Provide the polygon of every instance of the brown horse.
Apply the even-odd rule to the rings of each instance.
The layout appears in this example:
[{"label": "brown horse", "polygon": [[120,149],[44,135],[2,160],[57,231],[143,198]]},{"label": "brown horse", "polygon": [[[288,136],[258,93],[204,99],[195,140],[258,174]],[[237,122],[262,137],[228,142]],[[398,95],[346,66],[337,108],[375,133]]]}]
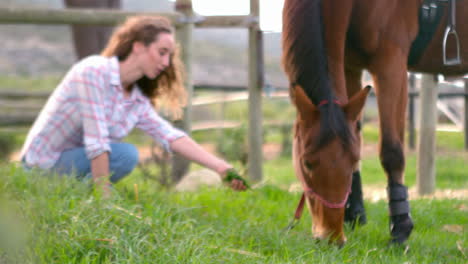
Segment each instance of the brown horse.
[{"label": "brown horse", "polygon": [[[298,111],[295,126],[293,153],[295,171],[304,188],[304,195],[313,219],[312,234],[318,238],[329,238],[341,245],[346,240],[343,230],[344,221],[361,224],[367,222],[362,198],[360,174],[358,168],[361,144],[360,127],[360,117],[369,88],[362,89],[361,80],[363,70],[367,69],[372,74],[376,90],[380,121],[380,160],[388,179],[388,188],[391,242],[402,243],[408,239],[413,228],[404,176],[405,157],[403,153],[405,117],[407,101],[407,70],[458,75],[468,72],[468,47],[468,26],[461,20],[468,16],[468,0],[456,0],[456,22],[452,18],[447,1],[428,0],[285,0],[283,12],[283,67],[289,79],[291,98]],[[455,32],[459,35],[461,65],[443,66],[443,39],[448,20],[455,22],[448,32],[447,55],[449,63],[456,57]]]}]

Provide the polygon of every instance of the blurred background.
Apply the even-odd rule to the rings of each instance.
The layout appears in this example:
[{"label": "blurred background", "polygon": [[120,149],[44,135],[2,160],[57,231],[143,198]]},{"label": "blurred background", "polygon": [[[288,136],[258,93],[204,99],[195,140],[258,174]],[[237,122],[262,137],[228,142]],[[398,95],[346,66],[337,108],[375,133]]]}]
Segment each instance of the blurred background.
[{"label": "blurred background", "polygon": [[[0,52],[0,75],[39,77],[49,76],[54,77],[62,75],[75,60],[75,56],[73,52],[72,34],[69,25],[58,26],[36,25],[17,25],[1,24],[0,29],[0,39],[2,39],[2,48]],[[232,85],[247,85],[247,63],[248,33],[246,29],[198,29],[194,33],[194,53],[193,77],[195,83],[202,83]],[[280,67],[280,33],[269,31],[264,32],[264,39],[266,82],[276,86],[287,86],[285,76]],[[121,0],[121,9],[131,11],[162,12],[174,12],[174,2],[166,0]],[[65,6],[64,1],[60,0],[2,0],[2,4],[13,4],[17,6],[61,8]],[[247,6],[247,10],[235,10],[227,14],[241,14],[249,11]],[[200,11],[208,12],[202,5]],[[219,10],[217,14],[224,15],[223,10]],[[280,13],[280,5],[276,11]],[[278,25],[272,24],[278,30]],[[272,1],[281,3],[283,1]],[[194,8],[197,8],[196,1]]]},{"label": "blurred background", "polygon": [[[248,83],[248,29],[232,28],[195,28],[193,38],[194,42],[192,73],[193,82],[199,88],[194,91],[194,105],[192,115],[193,137],[208,149],[245,168],[247,160],[247,134],[246,129],[248,117],[247,94],[245,90],[225,91],[218,89],[205,89],[222,86],[246,87]],[[75,50],[72,26],[66,25],[0,24],[0,37],[2,44],[0,51],[0,91],[20,91],[32,94],[36,93],[48,95],[56,86],[67,70],[80,57]],[[263,125],[264,159],[273,161],[278,158],[284,157],[285,171],[289,170],[291,149],[292,125],[295,118],[295,110],[288,98],[286,77],[281,68],[281,16],[282,0],[260,0],[260,24],[263,31],[264,88],[265,96],[262,103]],[[83,6],[85,2],[118,2],[121,10],[153,12],[174,12],[174,1],[164,0],[108,0],[104,1],[80,0],[2,0],[2,5],[11,5],[29,7],[63,8],[67,5]],[[452,142],[445,136],[443,140],[458,150],[463,149],[463,140],[460,132],[463,128],[462,120],[463,102],[462,98],[449,98],[439,102],[439,122],[438,129],[443,133],[457,132],[456,139]],[[21,125],[0,126],[0,159],[17,161],[19,149],[31,124],[26,122]],[[223,1],[195,0],[194,11],[201,15],[245,15],[249,13],[248,1]],[[371,156],[378,157],[378,121],[375,97],[371,96],[367,102],[364,114],[364,133],[365,141],[364,152]],[[13,114],[26,115],[30,119],[35,116],[47,97],[40,100],[25,98],[16,103],[0,98],[0,110],[4,115]],[[139,146],[142,163],[166,162],[150,139],[138,131],[134,131],[127,140]],[[463,91],[463,82],[453,86],[440,86],[440,91],[456,92]],[[372,84],[369,75],[364,74],[364,84]],[[417,100],[414,96],[415,100],[414,116],[417,117]],[[419,77],[415,76],[414,87],[418,87]]]}]

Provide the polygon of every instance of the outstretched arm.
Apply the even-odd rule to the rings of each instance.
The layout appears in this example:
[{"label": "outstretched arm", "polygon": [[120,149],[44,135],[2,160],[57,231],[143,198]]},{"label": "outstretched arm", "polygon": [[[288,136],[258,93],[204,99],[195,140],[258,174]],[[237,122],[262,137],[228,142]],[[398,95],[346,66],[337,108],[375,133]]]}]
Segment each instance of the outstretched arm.
[{"label": "outstretched arm", "polygon": [[[184,132],[175,128],[168,122],[159,116],[148,102],[142,110],[142,114],[136,126],[141,129],[153,137],[154,140],[159,143],[168,151],[177,153],[189,160],[195,162],[216,172],[220,175],[222,179],[225,179],[228,172],[232,167],[230,164],[223,160],[208,152],[192,139]],[[232,189],[239,190],[246,190],[246,184],[241,180],[228,178],[230,179],[229,185]]]},{"label": "outstretched arm", "polygon": [[223,176],[228,169],[232,168],[232,166],[223,160],[218,158],[205,150],[197,143],[188,136],[184,136],[175,140],[171,142],[170,147],[173,151],[181,155],[187,159],[213,170],[214,171]]}]

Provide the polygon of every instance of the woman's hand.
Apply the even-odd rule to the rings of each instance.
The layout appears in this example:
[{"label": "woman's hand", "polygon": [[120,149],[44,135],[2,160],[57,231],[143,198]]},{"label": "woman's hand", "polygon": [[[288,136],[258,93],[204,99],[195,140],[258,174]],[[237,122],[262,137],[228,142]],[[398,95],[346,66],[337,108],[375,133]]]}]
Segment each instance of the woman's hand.
[{"label": "woman's hand", "polygon": [[108,179],[108,177],[99,177],[101,178],[93,179],[93,185],[94,195],[95,195],[100,198],[106,200],[111,198],[113,190],[112,185]]},{"label": "woman's hand", "polygon": [[234,190],[239,191],[243,191],[247,189],[247,185],[246,187],[243,182],[239,180],[235,179],[236,180],[232,180],[230,184],[229,182],[230,189],[231,188]]},{"label": "woman's hand", "polygon": [[228,186],[234,190],[238,191],[242,191],[247,189],[249,186],[246,180],[241,177],[238,172],[231,168],[227,170],[226,170],[223,176],[223,180]]}]

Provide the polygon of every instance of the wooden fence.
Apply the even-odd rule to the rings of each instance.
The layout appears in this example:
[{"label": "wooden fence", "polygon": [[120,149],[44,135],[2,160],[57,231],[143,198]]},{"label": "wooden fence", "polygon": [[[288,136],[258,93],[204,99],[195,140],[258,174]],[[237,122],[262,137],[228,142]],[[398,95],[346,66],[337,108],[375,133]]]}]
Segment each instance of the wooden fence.
[{"label": "wooden fence", "polygon": [[169,18],[177,28],[182,27],[188,24],[195,24],[196,27],[207,28],[213,27],[220,28],[242,28],[255,27],[258,23],[258,17],[253,14],[245,16],[211,16],[205,17],[193,15],[193,12],[187,12],[184,10],[191,10],[191,1],[184,0],[182,1],[178,0],[176,5],[178,13],[133,12],[118,10],[95,9],[79,8],[60,9],[44,8],[32,8],[8,6],[0,6],[0,23],[13,24],[66,24],[89,25],[108,25],[112,26],[124,21],[126,17],[134,15],[157,15]]},{"label": "wooden fence", "polygon": [[[6,89],[2,89],[0,92],[0,127],[13,126],[17,127],[24,126],[30,126],[34,121],[43,107],[51,92],[47,91],[34,91]],[[211,91],[222,91],[226,95],[205,95],[192,98],[191,106],[193,107],[214,104],[225,104],[230,102],[243,101],[247,101],[249,97],[246,86],[231,86],[209,85],[199,84],[194,86],[194,90],[203,90],[207,89]],[[263,97],[276,98],[284,98],[289,100],[289,94],[287,90],[281,89],[278,91],[262,95]],[[193,124],[192,131],[197,130],[216,129],[220,126],[207,126],[206,123],[215,123],[211,121],[201,123]],[[223,126],[227,124],[227,127],[236,127],[240,124],[237,122],[226,121]]]},{"label": "wooden fence", "polygon": [[[409,100],[408,105],[408,124],[407,128],[408,132],[408,145],[410,149],[415,149],[416,137],[416,105],[415,100],[420,96],[420,92],[412,91],[408,93]],[[438,93],[437,96],[438,100],[458,98],[464,99],[464,103],[463,124],[456,124],[457,126],[462,128],[464,132],[464,147],[468,152],[468,131],[467,127],[468,121],[468,80],[466,85],[465,83],[465,92],[452,92]]]}]

